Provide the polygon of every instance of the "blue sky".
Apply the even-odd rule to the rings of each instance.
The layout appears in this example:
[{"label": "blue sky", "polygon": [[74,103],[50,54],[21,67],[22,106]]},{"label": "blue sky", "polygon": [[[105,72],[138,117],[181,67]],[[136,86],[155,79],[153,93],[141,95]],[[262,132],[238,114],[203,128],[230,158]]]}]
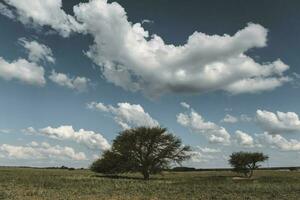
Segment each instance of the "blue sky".
[{"label": "blue sky", "polygon": [[300,47],[299,2],[269,1],[259,1],[243,2],[231,0],[224,3],[217,1],[190,1],[186,4],[179,1],[116,1],[94,0],[88,1],[34,0],[26,3],[15,0],[1,0],[0,5],[0,92],[0,165],[63,166],[87,167],[104,150],[109,148],[114,137],[125,128],[143,125],[153,126],[160,125],[181,138],[184,144],[193,146],[193,158],[184,165],[199,167],[228,167],[227,159],[232,152],[241,150],[266,152],[270,157],[269,162],[264,165],[273,166],[289,166],[300,165],[300,134],[299,80],[300,76],[298,51]]}]

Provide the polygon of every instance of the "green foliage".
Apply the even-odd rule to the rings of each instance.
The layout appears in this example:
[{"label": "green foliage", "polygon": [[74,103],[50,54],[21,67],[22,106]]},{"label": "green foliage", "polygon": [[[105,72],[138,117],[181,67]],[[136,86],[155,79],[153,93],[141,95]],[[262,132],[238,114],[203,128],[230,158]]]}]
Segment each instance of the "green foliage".
[{"label": "green foliage", "polygon": [[230,165],[233,167],[233,171],[240,173],[242,173],[246,176],[250,178],[253,174],[253,170],[254,170],[261,166],[256,163],[261,162],[263,162],[267,160],[268,158],[268,156],[258,152],[244,152],[240,151],[242,152],[236,152],[231,154],[229,161]]},{"label": "green foliage", "polygon": [[189,158],[188,151],[190,151],[190,146],[182,146],[181,140],[172,134],[168,133],[167,129],[158,127],[137,127],[139,128],[129,129],[124,131],[119,134],[113,142],[111,150],[106,151],[100,159],[95,161],[91,166],[91,170],[97,172],[109,174],[128,172],[141,172],[145,179],[149,179],[149,175],[157,173],[169,167],[170,162],[180,163]]}]

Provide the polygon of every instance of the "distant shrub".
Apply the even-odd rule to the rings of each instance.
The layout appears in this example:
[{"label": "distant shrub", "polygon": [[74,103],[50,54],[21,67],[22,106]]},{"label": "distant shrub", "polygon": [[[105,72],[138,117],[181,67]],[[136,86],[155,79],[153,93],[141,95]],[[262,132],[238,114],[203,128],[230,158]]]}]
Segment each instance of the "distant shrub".
[{"label": "distant shrub", "polygon": [[289,167],[288,169],[291,171],[297,171],[299,169],[296,167]]},{"label": "distant shrub", "polygon": [[244,152],[240,151],[242,152],[236,152],[231,154],[229,161],[230,165],[233,167],[233,171],[240,173],[243,173],[246,177],[251,178],[254,170],[260,167],[261,166],[256,164],[259,162],[263,162],[268,159],[268,156],[263,154],[264,153],[252,152]]}]

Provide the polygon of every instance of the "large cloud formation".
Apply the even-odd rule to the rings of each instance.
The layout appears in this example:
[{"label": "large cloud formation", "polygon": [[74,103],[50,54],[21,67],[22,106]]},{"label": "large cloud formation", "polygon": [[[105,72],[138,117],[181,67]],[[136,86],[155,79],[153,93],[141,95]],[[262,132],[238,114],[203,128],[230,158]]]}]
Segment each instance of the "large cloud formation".
[{"label": "large cloud formation", "polygon": [[117,107],[115,107],[111,105],[106,105],[100,102],[91,102],[87,104],[87,108],[103,112],[111,113],[113,116],[116,123],[120,125],[123,129],[127,129],[133,127],[143,126],[147,126],[152,127],[159,126],[159,123],[148,114],[150,113],[145,112],[142,106],[138,104],[132,104],[124,102],[123,103],[119,103],[118,102]]},{"label": "large cloud formation", "polygon": [[34,0],[26,2],[15,0],[4,0],[9,5],[15,8],[19,19],[23,21],[30,21],[41,26],[48,25],[64,36],[68,36],[71,32],[88,33],[94,37],[94,43],[86,53],[93,61],[101,67],[103,76],[108,81],[127,90],[134,91],[141,91],[147,95],[153,97],[172,92],[200,93],[218,90],[226,91],[233,94],[246,93],[253,93],[275,89],[291,79],[283,74],[290,67],[278,59],[272,62],[260,64],[244,53],[251,49],[265,47],[267,40],[267,29],[258,24],[250,23],[244,28],[231,35],[209,35],[197,31],[188,37],[187,42],[181,45],[166,44],[162,38],[155,34],[151,35],[143,28],[141,23],[133,23],[128,20],[127,14],[123,7],[115,2],[109,3],[105,0],[94,0],[74,6],[74,17],[66,14],[62,9],[61,0]]},{"label": "large cloud formation", "polygon": [[181,125],[187,128],[192,132],[200,133],[208,138],[209,142],[214,143],[219,143],[225,145],[227,145],[231,143],[230,139],[231,137],[230,135],[224,127],[218,126],[218,125],[214,123],[209,121],[205,121],[205,120],[202,116],[192,109],[191,108],[190,113],[179,113],[177,116],[177,122]]},{"label": "large cloud formation", "polygon": [[102,134],[94,132],[95,131],[88,131],[83,129],[79,129],[79,131],[75,131],[73,127],[71,126],[64,125],[56,128],[54,127],[49,126],[38,130],[36,130],[32,127],[30,127],[24,130],[25,133],[36,134],[40,134],[49,137],[53,139],[74,141],[80,144],[82,144],[91,149],[95,149],[106,150],[110,148],[110,144],[108,142],[102,135]]}]

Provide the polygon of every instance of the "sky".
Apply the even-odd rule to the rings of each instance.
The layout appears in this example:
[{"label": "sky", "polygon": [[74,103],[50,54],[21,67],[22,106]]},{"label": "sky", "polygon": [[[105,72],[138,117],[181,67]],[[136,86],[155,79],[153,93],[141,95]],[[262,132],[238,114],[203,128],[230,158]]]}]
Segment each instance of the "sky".
[{"label": "sky", "polygon": [[228,160],[230,153],[238,151],[258,151],[269,155],[269,160],[262,166],[300,166],[300,92],[300,58],[298,54],[300,47],[299,1],[267,0],[244,1],[230,0],[225,2],[210,0],[182,2],[178,0],[145,1],[123,0],[114,1],[98,0],[83,1],[77,0],[32,0],[27,2],[15,0],[0,0],[0,165],[45,167],[46,166],[58,166],[87,167],[105,151],[111,147],[112,140],[123,130],[140,126],[160,126],[168,128],[169,132],[181,138],[183,144],[192,146],[191,159],[182,164],[186,166],[201,168],[229,167]]}]

